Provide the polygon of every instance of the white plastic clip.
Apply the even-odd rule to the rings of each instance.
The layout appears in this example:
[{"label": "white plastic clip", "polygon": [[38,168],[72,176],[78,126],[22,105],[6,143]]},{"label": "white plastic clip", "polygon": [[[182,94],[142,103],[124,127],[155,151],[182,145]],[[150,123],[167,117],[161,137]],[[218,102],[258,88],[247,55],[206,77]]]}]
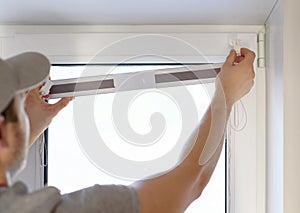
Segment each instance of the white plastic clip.
[{"label": "white plastic clip", "polygon": [[50,79],[46,79],[48,80],[46,81],[44,86],[39,90],[41,91],[39,91],[41,96],[44,96],[49,94],[51,88],[54,84]]},{"label": "white plastic clip", "polygon": [[237,56],[241,56],[241,40],[239,39],[231,39],[230,42],[230,44],[236,52]]}]

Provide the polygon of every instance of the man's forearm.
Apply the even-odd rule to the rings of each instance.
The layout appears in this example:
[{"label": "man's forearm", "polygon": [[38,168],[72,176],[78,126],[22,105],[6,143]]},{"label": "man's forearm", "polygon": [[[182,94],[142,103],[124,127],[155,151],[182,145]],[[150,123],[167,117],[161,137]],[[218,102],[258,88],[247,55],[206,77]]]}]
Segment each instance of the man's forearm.
[{"label": "man's forearm", "polygon": [[222,150],[224,139],[224,135],[226,128],[227,122],[232,108],[232,104],[225,101],[224,96],[216,94],[212,101],[210,106],[205,113],[197,130],[191,140],[194,140],[194,144],[192,148],[182,163],[182,167],[190,167],[188,171],[192,171],[193,174],[191,174],[194,178],[191,182],[194,186],[192,188],[193,192],[191,192],[193,199],[197,198],[200,195],[207,184],[214,170],[220,156]]},{"label": "man's forearm", "polygon": [[[142,213],[147,212],[163,212],[162,202],[166,212],[183,212],[186,207],[194,200],[199,197],[209,180],[221,153],[226,123],[232,107],[225,107],[224,102],[220,97],[215,96],[212,101],[210,106],[203,117],[196,133],[189,139],[195,141],[194,145],[182,163],[174,169],[166,174],[155,178],[139,182],[134,185],[136,187],[142,202],[141,203]],[[199,159],[206,145],[214,148],[214,152],[208,155],[212,155],[204,165],[199,165]],[[155,199],[153,200],[150,208],[148,202],[151,198]],[[218,122],[222,122],[222,125],[213,124]],[[153,205],[153,203],[157,203],[157,207]],[[218,139],[218,141],[212,141]],[[143,203],[145,200],[147,203]]]},{"label": "man's forearm", "polygon": [[208,163],[210,159],[214,154],[219,146],[223,141],[224,135],[226,128],[227,122],[232,108],[232,104],[225,100],[224,95],[216,93],[209,107],[204,115],[198,128],[194,132],[190,139],[190,143],[194,143],[193,144],[192,148],[187,155],[185,161],[190,164],[194,164],[197,166],[203,166]]}]

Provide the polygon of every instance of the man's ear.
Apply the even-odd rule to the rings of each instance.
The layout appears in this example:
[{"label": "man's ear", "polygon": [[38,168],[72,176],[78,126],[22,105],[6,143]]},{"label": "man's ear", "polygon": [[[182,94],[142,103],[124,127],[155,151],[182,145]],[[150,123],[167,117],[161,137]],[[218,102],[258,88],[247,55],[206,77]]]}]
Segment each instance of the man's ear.
[{"label": "man's ear", "polygon": [[4,144],[4,139],[5,141],[4,137],[5,133],[4,134],[5,124],[5,119],[3,115],[0,115],[0,146],[1,148]]},{"label": "man's ear", "polygon": [[5,119],[3,115],[0,115],[0,167],[3,166],[4,160],[5,162],[6,155],[8,148],[8,144],[6,140],[7,140],[6,133],[6,124]]}]

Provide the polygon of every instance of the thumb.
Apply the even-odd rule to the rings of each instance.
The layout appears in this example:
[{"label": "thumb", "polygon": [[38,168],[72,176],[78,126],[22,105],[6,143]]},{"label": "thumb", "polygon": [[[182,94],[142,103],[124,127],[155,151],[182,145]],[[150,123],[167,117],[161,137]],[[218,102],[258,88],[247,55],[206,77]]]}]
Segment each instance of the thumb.
[{"label": "thumb", "polygon": [[54,115],[55,115],[69,104],[70,101],[74,99],[71,97],[65,97],[67,98],[62,98],[56,103],[51,105],[52,111]]},{"label": "thumb", "polygon": [[226,59],[225,63],[223,64],[232,65],[233,65],[236,60],[237,55],[236,54],[235,50],[232,49]]}]

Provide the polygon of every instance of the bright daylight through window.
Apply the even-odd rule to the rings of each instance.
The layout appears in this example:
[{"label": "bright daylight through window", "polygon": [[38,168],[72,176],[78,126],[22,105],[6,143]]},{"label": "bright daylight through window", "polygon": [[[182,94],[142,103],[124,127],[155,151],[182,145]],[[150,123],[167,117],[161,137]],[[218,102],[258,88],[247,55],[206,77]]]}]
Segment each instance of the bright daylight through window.
[{"label": "bright daylight through window", "polygon": [[[122,184],[129,185],[136,179],[145,177],[165,171],[175,166],[180,160],[190,133],[196,126],[208,106],[214,90],[214,83],[211,81],[201,84],[134,91],[120,92],[77,97],[55,118],[49,128],[48,153],[48,185],[53,185],[57,187],[64,193],[70,192],[97,184]],[[205,212],[216,213],[225,212],[225,190],[226,186],[225,157],[225,148],[221,156],[211,180],[200,198],[189,207],[186,212],[191,213]],[[101,65],[89,68],[82,66],[52,66],[51,71],[52,80],[81,77],[83,70],[87,76],[99,74],[99,70],[103,69],[102,74],[109,70],[115,73],[123,73],[132,72],[170,67],[170,65],[131,65],[112,67]],[[191,123],[188,116],[193,116],[192,112],[184,112],[182,106],[183,104],[195,107],[195,122]],[[129,168],[136,164],[145,165],[143,171],[134,171]],[[117,165],[113,162],[113,158],[122,159],[128,163]],[[136,135],[141,136],[140,140],[144,140],[143,136],[148,135],[144,143],[133,141]],[[75,105],[92,102],[91,108],[78,107]],[[90,122],[84,120],[87,113],[93,117]],[[94,132],[101,140],[95,141]],[[77,129],[84,124],[85,129]],[[110,158],[108,152],[115,156]],[[175,97],[171,94],[181,94]],[[153,135],[157,137],[150,141]],[[106,147],[107,151],[103,149],[98,147]],[[129,96],[130,100],[126,101]],[[190,100],[186,97],[190,96]],[[49,100],[53,102],[57,100]],[[121,119],[125,117],[125,121]]]}]

